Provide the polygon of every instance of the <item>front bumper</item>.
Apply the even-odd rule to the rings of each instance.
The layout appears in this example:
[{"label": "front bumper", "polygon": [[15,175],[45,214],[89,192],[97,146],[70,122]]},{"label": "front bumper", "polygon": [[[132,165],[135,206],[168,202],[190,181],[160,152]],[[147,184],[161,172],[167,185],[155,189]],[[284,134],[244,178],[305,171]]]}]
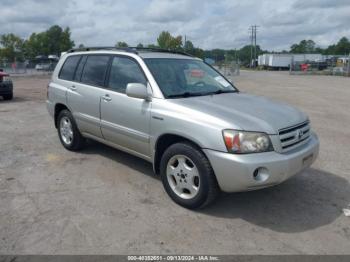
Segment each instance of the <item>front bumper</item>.
[{"label": "front bumper", "polygon": [[[264,153],[250,154],[241,155],[215,151],[208,149],[203,149],[212,166],[216,176],[219,185],[222,191],[227,192],[234,192],[254,190],[279,184],[310,166],[317,158],[319,150],[319,141],[317,135],[313,133],[307,143],[287,153],[268,152]],[[260,168],[264,171],[262,177],[256,176],[254,178],[254,172]]]},{"label": "front bumper", "polygon": [[9,95],[13,93],[13,86],[12,82],[0,82],[0,96],[3,95]]}]

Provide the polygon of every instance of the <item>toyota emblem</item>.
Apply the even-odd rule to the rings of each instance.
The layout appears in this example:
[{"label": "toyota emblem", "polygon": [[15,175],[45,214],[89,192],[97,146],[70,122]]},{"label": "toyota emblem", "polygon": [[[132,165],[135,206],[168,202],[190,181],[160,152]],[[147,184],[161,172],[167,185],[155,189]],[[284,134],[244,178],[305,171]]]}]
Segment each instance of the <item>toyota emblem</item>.
[{"label": "toyota emblem", "polygon": [[304,134],[303,130],[299,129],[301,130],[298,130],[298,138],[301,139],[302,138]]}]

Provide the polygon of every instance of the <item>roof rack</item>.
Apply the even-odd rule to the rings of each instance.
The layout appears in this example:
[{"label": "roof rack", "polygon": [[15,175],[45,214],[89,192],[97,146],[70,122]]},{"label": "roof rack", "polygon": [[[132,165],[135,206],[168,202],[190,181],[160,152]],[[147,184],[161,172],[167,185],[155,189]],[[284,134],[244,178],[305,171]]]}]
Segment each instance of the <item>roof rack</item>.
[{"label": "roof rack", "polygon": [[166,49],[154,47],[129,47],[137,51],[157,52],[167,53],[182,54],[180,55],[191,56],[192,58],[192,55],[186,52],[180,50],[172,49]]},{"label": "roof rack", "polygon": [[127,47],[120,47],[106,46],[104,47],[88,47],[76,48],[68,50],[68,54],[69,53],[84,51],[90,51],[107,50],[118,50],[128,52],[137,53],[137,52],[132,50],[131,48]]},{"label": "roof rack", "polygon": [[70,53],[82,51],[89,51],[108,50],[116,50],[138,54],[140,50],[141,51],[150,52],[157,52],[168,53],[179,54],[193,57],[192,55],[183,51],[179,50],[167,49],[152,47],[151,48],[147,47],[115,47],[111,46],[113,47],[89,47],[77,48],[68,50],[68,53]]}]

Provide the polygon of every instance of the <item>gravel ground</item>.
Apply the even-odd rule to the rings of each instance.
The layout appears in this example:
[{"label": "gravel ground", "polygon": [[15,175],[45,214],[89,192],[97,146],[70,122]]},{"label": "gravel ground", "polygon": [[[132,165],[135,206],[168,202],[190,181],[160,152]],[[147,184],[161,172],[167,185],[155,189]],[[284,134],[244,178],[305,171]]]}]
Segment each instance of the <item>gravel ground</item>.
[{"label": "gravel ground", "polygon": [[46,87],[49,79],[45,77],[14,78],[15,98],[11,103],[0,99],[0,254],[201,254],[350,254],[350,218],[345,216],[341,210],[350,204],[350,112],[349,108],[350,94],[350,78],[323,76],[290,76],[285,72],[254,72],[242,71],[240,76],[234,78],[235,85],[242,91],[265,96],[293,104],[309,114],[314,129],[320,137],[321,147],[319,158],[311,168],[278,186],[254,192],[223,194],[213,206],[201,211],[189,211],[174,204],[165,193],[159,180],[152,172],[152,167],[149,163],[106,146],[93,142],[80,153],[67,152],[60,144],[53,123],[45,108]]}]

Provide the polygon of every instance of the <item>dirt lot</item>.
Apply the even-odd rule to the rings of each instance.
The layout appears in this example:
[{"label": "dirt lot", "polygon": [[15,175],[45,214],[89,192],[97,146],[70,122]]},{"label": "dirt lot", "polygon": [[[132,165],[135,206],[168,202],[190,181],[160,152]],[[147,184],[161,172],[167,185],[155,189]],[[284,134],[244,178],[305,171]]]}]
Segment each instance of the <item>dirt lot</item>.
[{"label": "dirt lot", "polygon": [[173,203],[163,190],[160,180],[153,175],[151,165],[144,161],[97,143],[92,143],[81,153],[69,153],[60,145],[53,123],[45,109],[46,86],[49,78],[15,78],[15,99],[11,102],[0,101],[0,254],[175,254],[350,254],[350,220],[341,210],[350,204],[350,78],[323,76],[291,76],[282,72],[243,72],[233,80],[242,91],[262,95],[287,102],[300,108],[309,114],[314,129],[320,137],[321,149],[319,158],[313,167],[276,187],[253,192],[230,194],[223,194],[214,206],[204,210],[193,212],[182,208]]}]

